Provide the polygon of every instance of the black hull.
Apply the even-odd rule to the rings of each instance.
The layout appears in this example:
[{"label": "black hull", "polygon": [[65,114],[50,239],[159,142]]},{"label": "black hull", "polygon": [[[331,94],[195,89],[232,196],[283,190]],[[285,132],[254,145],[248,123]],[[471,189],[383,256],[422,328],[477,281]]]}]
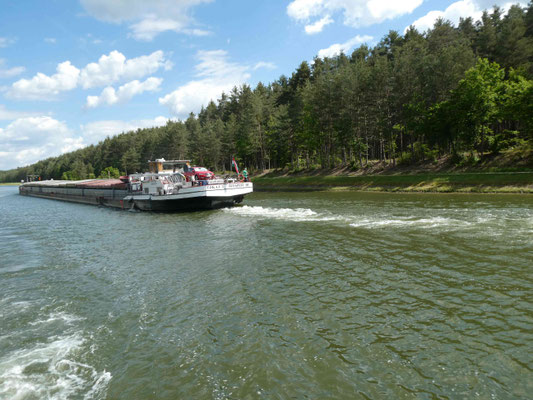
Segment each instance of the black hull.
[{"label": "black hull", "polygon": [[227,207],[231,207],[238,203],[242,202],[244,196],[224,197],[199,197],[188,199],[148,200],[123,200],[115,196],[111,197],[97,196],[92,195],[90,190],[85,191],[90,195],[75,194],[57,193],[61,191],[56,189],[54,193],[49,193],[25,191],[20,192],[21,195],[57,200],[83,204],[95,205],[130,210],[130,209],[146,211],[161,212],[173,212],[215,209]]},{"label": "black hull", "polygon": [[25,196],[42,198],[47,199],[64,201],[69,202],[82,204],[103,206],[107,207],[123,209],[129,209],[127,202],[119,198],[112,198],[101,196],[94,196],[76,195],[60,193],[34,193],[25,191],[27,192],[20,192],[20,194]]},{"label": "black hull", "polygon": [[229,197],[231,198],[223,197],[201,197],[189,199],[152,200],[134,200],[128,203],[125,202],[125,206],[133,203],[133,208],[144,211],[165,212],[174,212],[185,211],[204,210],[231,207],[238,203],[242,202],[244,196]]},{"label": "black hull", "polygon": [[[107,187],[101,188],[77,187],[64,184],[48,182],[44,184],[34,183],[21,185],[18,192],[22,195],[59,200],[77,203],[97,205],[122,209],[161,212],[174,212],[213,209],[232,206],[243,201],[244,195],[242,187],[215,185],[208,189],[204,186],[192,188],[188,190],[181,190],[175,195],[158,196],[142,194],[133,194],[127,190]],[[228,189],[234,191],[228,194]]]}]

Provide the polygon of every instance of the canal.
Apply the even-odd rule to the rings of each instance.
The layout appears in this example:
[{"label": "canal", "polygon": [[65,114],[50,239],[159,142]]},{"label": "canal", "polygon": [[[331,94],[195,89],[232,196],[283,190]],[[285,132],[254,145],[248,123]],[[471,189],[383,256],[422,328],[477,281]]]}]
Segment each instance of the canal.
[{"label": "canal", "polygon": [[503,195],[340,193],[253,193],[237,208],[192,213],[164,214],[129,212],[17,195],[17,187],[0,187],[0,398],[195,399],[441,398],[526,399],[533,391],[533,202],[530,195]]}]

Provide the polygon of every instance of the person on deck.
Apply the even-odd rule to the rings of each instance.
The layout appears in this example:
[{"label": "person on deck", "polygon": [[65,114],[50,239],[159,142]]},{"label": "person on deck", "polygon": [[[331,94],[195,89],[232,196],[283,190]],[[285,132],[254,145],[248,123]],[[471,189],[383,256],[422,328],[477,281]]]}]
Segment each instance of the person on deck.
[{"label": "person on deck", "polygon": [[243,177],[245,182],[248,182],[248,172],[246,168],[244,168],[242,172]]}]

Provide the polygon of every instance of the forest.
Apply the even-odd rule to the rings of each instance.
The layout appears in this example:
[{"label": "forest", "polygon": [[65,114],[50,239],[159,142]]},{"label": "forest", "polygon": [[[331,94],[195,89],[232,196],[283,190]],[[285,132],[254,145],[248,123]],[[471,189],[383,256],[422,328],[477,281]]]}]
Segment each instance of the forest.
[{"label": "forest", "polygon": [[479,22],[469,18],[461,19],[456,27],[447,20],[437,20],[432,29],[422,33],[411,27],[403,35],[392,30],[373,48],[363,45],[350,53],[301,63],[291,76],[283,76],[268,85],[260,83],[254,88],[244,85],[222,94],[217,102],[210,102],[196,115],[192,113],[183,121],[169,120],[165,126],[126,132],[79,150],[43,160],[29,166],[0,172],[0,182],[15,182],[26,178],[26,174],[38,174],[43,179],[78,179],[113,176],[147,170],[147,161],[157,158],[187,159],[218,172],[230,171],[232,157],[252,171],[279,168],[291,170],[348,167],[356,169],[377,161],[393,165],[410,165],[446,156],[458,163],[474,162],[484,155],[531,147],[533,143],[533,1],[527,7],[512,6],[506,14],[499,7],[484,12]]}]

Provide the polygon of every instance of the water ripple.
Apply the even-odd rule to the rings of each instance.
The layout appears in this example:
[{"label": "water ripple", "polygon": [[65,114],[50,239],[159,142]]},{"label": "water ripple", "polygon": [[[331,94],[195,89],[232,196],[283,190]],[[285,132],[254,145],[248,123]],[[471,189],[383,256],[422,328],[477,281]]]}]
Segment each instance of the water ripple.
[{"label": "water ripple", "polygon": [[37,394],[41,397],[132,398],[414,398],[526,398],[533,390],[533,361],[530,350],[533,339],[531,256],[533,252],[533,206],[527,196],[392,195],[345,193],[254,194],[239,208],[187,214],[128,213],[101,208],[12,196],[0,197],[1,235],[0,258],[0,347],[0,389],[11,395]]}]

